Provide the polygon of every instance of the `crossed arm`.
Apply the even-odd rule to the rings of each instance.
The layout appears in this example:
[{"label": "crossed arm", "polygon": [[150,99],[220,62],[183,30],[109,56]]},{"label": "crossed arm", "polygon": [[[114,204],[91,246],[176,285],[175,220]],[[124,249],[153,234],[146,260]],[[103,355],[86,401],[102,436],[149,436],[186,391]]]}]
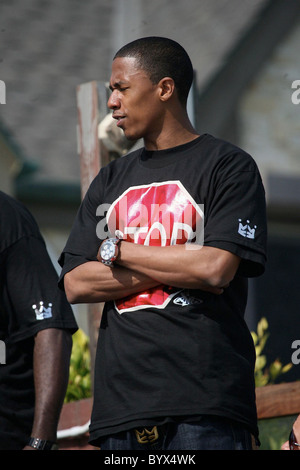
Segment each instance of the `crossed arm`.
[{"label": "crossed arm", "polygon": [[140,245],[122,241],[119,245],[119,255],[113,268],[109,268],[100,262],[91,261],[76,267],[65,275],[64,282],[67,298],[70,303],[81,303],[100,302],[119,299],[155,286],[161,284],[182,288],[200,289],[211,292],[217,295],[222,293],[224,288],[228,286],[236,274],[240,261],[239,257],[225,250],[212,247],[200,247],[196,245],[176,245],[161,247]]}]

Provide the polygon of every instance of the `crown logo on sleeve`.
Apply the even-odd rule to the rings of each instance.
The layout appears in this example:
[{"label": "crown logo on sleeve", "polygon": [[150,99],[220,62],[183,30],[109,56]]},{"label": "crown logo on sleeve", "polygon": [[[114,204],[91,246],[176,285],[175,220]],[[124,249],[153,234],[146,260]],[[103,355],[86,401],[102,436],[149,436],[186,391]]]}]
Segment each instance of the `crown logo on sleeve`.
[{"label": "crown logo on sleeve", "polygon": [[248,220],[247,220],[245,225],[243,225],[242,220],[243,219],[239,219],[238,233],[242,236],[246,238],[253,239],[255,238],[255,234],[257,227],[255,224],[253,227],[253,229],[250,225],[250,221]]},{"label": "crown logo on sleeve", "polygon": [[34,304],[32,305],[32,309],[34,310],[36,317],[37,320],[41,320],[52,317],[52,303],[50,303],[49,302],[48,307],[44,306],[44,302],[42,301],[38,303],[40,304],[38,305]]}]

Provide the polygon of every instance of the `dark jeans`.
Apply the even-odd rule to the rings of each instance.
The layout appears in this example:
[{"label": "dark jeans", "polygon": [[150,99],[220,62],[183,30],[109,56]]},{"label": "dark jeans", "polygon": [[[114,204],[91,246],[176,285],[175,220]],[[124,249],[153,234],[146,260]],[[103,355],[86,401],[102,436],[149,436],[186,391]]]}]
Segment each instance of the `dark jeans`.
[{"label": "dark jeans", "polygon": [[[250,432],[241,425],[221,418],[209,417],[202,417],[199,422],[190,424],[186,423],[170,423],[164,426],[157,426],[159,437],[155,442],[139,443],[136,436],[135,430],[120,433],[104,438],[101,443],[101,450],[147,450],[145,451],[165,450],[252,450],[252,438]],[[151,430],[154,426],[148,426],[146,429]],[[142,431],[140,427],[138,431]]]}]

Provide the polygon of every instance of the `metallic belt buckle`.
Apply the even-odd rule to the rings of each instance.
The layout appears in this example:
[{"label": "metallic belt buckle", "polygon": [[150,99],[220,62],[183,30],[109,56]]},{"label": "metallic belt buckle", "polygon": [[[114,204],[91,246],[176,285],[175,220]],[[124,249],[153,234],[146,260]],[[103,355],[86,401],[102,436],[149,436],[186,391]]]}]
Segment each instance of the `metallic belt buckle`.
[{"label": "metallic belt buckle", "polygon": [[157,426],[153,426],[153,428],[151,429],[144,428],[140,431],[137,429],[135,429],[135,433],[138,443],[143,444],[153,443],[153,442],[157,441],[159,436]]}]

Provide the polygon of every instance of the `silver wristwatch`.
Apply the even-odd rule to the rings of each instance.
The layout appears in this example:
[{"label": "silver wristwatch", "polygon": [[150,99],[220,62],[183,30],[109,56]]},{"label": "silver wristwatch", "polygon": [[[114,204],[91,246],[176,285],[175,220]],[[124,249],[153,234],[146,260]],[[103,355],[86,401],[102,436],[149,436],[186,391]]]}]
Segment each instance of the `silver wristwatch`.
[{"label": "silver wristwatch", "polygon": [[114,262],[115,261],[117,257],[119,252],[118,248],[118,244],[121,240],[118,238],[109,238],[105,240],[104,240],[100,246],[99,253],[99,257],[102,263],[106,265],[107,266],[112,267]]}]

